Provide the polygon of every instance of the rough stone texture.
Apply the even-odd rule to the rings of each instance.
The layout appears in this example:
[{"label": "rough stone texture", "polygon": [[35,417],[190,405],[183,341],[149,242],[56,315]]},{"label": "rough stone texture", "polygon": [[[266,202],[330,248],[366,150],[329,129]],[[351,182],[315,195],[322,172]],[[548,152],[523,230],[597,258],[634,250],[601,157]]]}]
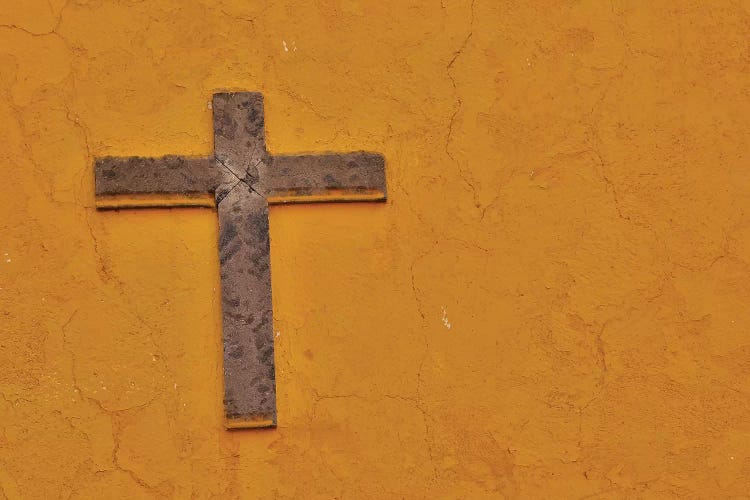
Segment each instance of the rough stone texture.
[{"label": "rough stone texture", "polygon": [[215,159],[223,167],[220,187],[216,194],[219,223],[219,248],[222,298],[224,370],[224,395],[225,415],[228,427],[263,426],[276,425],[276,406],[273,323],[268,209],[266,199],[252,188],[264,173],[268,156],[265,146],[263,99],[259,93],[217,93],[213,97],[214,146]]},{"label": "rough stone texture", "polygon": [[187,158],[179,156],[167,156],[159,158],[129,157],[108,157],[95,159],[95,191],[97,196],[108,195],[165,193],[213,193],[217,187],[218,171],[212,158]]},{"label": "rough stone texture", "polygon": [[244,182],[251,187],[258,182],[266,172],[269,158],[265,143],[264,113],[263,100],[261,93],[247,92],[241,93],[218,93],[213,96],[212,105],[214,120],[214,152],[216,160],[230,171],[236,179]]},{"label": "rough stone texture", "polygon": [[277,198],[280,203],[289,198],[303,202],[307,196],[325,195],[340,196],[373,193],[377,196],[373,199],[384,200],[386,196],[385,163],[382,155],[365,152],[355,152],[357,153],[317,155],[281,155],[272,157],[265,191],[269,197]]},{"label": "rough stone texture", "polygon": [[[740,1],[591,2],[434,1],[69,1],[0,1],[0,183],[5,187],[0,203],[0,498],[530,498],[742,498],[750,489],[750,256],[747,66],[748,12]],[[389,204],[272,206],[270,216],[279,423],[275,431],[227,433],[223,426],[217,215],[209,209],[95,212],[92,161],[96,156],[212,155],[210,93],[217,89],[256,89],[265,94],[267,141],[271,153],[374,150],[388,158]]]},{"label": "rough stone texture", "polygon": [[223,329],[225,412],[229,427],[276,425],[273,321],[268,210],[267,201],[243,183],[239,183],[218,205],[220,270],[221,278]]}]

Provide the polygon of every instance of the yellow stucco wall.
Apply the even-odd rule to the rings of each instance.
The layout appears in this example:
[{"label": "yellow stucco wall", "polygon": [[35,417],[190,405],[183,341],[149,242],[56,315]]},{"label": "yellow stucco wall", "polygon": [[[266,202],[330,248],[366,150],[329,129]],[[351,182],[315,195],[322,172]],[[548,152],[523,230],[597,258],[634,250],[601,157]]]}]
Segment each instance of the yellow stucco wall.
[{"label": "yellow stucco wall", "polygon": [[[0,486],[0,498],[581,498],[729,497],[750,492],[750,171],[748,152],[749,15],[747,2],[454,1],[0,0]],[[264,92],[269,146],[273,152],[375,150],[387,156],[388,204],[273,207],[271,225],[279,422],[276,430],[227,432],[223,428],[216,215],[209,209],[95,212],[92,158],[101,155],[209,154],[212,149],[210,95],[221,88]]]}]

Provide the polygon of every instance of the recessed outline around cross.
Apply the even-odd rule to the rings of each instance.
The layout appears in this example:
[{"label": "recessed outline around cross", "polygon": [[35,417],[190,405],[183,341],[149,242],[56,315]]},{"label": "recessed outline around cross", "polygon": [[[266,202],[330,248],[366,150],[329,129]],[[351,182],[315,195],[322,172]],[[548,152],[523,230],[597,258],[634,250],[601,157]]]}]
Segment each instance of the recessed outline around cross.
[{"label": "recessed outline around cross", "polygon": [[224,409],[227,428],[271,427],[276,426],[276,403],[268,209],[268,203],[336,201],[384,201],[386,197],[385,164],[382,154],[364,152],[312,155],[270,155],[265,145],[263,98],[261,93],[239,92],[213,94],[214,156],[206,158],[168,156],[157,158],[131,157],[105,157],[95,159],[95,188],[98,209],[151,207],[198,206],[216,206],[219,224],[219,247],[223,326],[224,366]]}]

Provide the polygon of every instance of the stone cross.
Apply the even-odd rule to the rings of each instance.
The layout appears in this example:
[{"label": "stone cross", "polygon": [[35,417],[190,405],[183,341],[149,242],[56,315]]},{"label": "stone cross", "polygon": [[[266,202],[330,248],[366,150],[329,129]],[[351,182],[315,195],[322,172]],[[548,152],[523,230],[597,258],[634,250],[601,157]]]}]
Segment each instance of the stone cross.
[{"label": "stone cross", "polygon": [[261,93],[240,92],[213,94],[214,156],[203,158],[168,156],[157,158],[131,157],[103,157],[95,160],[95,186],[98,208],[117,208],[205,205],[199,196],[212,194],[218,215],[220,272],[222,301],[224,365],[224,408],[227,428],[267,427],[276,425],[276,404],[270,260],[268,203],[335,201],[383,201],[386,197],[385,167],[383,155],[365,152],[311,155],[270,155],[265,146],[263,99]]}]

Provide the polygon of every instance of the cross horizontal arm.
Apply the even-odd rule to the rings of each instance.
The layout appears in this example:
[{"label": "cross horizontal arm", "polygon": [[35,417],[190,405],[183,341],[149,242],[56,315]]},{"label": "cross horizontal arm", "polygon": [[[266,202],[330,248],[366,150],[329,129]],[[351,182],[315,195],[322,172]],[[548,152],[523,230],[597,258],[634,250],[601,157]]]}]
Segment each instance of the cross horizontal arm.
[{"label": "cross horizontal arm", "polygon": [[276,155],[271,158],[266,181],[267,196],[269,203],[293,203],[323,201],[347,201],[386,200],[385,162],[381,154],[366,152],[353,152],[316,155]]},{"label": "cross horizontal arm", "polygon": [[[109,157],[97,158],[95,164],[95,192],[98,199],[97,204],[107,208],[106,200],[125,195],[179,195],[186,198],[199,194],[214,193],[220,178],[216,164],[212,158],[198,158],[178,156],[165,156],[157,158],[135,157]],[[147,204],[135,204],[142,206],[150,206]]]}]

